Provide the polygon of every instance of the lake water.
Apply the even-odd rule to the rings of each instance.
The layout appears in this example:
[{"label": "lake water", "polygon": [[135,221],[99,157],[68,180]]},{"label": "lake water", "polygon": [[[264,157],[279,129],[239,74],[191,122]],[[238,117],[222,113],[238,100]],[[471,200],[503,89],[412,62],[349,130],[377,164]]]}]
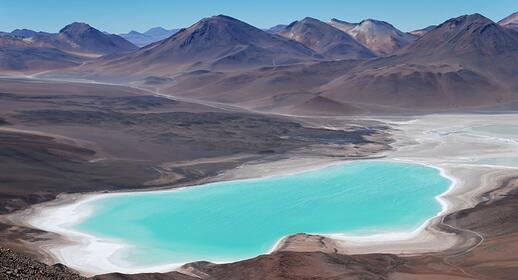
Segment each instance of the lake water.
[{"label": "lake water", "polygon": [[279,239],[287,235],[298,233],[330,233],[369,234],[390,231],[411,231],[441,211],[441,206],[434,197],[446,191],[451,182],[440,174],[438,170],[427,166],[383,161],[363,161],[333,166],[292,175],[278,176],[261,179],[243,180],[214,183],[172,191],[146,192],[112,195],[85,203],[79,207],[92,211],[91,215],[74,226],[75,230],[104,238],[114,239],[132,246],[117,255],[116,260],[125,264],[142,266],[192,262],[200,260],[217,261],[230,261],[248,258],[270,251]]}]

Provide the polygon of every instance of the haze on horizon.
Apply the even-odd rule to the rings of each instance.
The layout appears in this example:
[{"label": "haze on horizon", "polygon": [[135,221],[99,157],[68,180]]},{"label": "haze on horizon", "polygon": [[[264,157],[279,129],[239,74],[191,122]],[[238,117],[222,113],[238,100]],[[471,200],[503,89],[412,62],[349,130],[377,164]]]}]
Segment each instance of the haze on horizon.
[{"label": "haze on horizon", "polygon": [[85,22],[101,30],[113,33],[123,33],[133,30],[142,32],[152,27],[178,28],[190,26],[201,18],[221,14],[229,15],[261,28],[268,28],[278,24],[286,24],[309,16],[325,21],[336,18],[352,22],[356,22],[369,18],[387,21],[405,32],[440,23],[449,18],[464,14],[480,13],[496,22],[515,11],[517,2],[510,0],[493,1],[469,0],[449,1],[445,0],[427,1],[416,1],[404,0],[387,2],[382,0],[360,1],[350,1],[328,0],[325,4],[312,2],[288,1],[279,2],[268,0],[252,3],[235,0],[225,0],[221,1],[201,0],[197,2],[156,0],[147,2],[130,2],[119,0],[106,1],[96,0],[86,1],[76,0],[64,1],[0,0],[0,4],[4,9],[0,10],[0,31],[11,31],[18,28],[26,28],[38,31],[55,32],[71,22]]}]

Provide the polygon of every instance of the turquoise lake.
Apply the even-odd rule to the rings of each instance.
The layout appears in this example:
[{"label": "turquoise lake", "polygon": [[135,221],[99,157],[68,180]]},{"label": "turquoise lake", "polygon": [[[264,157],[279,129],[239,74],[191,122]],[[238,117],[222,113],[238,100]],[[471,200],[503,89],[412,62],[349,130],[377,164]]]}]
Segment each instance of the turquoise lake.
[{"label": "turquoise lake", "polygon": [[201,260],[216,261],[232,261],[248,258],[268,252],[284,236],[297,233],[323,233],[369,234],[391,231],[411,231],[442,210],[435,197],[447,190],[451,182],[440,174],[438,170],[427,166],[385,161],[359,161],[296,174],[258,179],[221,182],[171,191],[145,192],[111,195],[88,202],[80,206],[94,210],[92,214],[74,227],[78,231],[106,238],[116,239],[132,246],[119,256],[124,262],[141,266],[188,262]]}]

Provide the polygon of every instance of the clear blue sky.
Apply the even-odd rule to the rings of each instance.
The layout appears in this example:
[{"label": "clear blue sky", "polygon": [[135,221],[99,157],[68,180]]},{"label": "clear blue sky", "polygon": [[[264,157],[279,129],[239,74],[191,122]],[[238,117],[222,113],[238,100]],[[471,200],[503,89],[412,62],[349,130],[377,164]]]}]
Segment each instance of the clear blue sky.
[{"label": "clear blue sky", "polygon": [[0,0],[0,31],[10,31],[16,28],[27,28],[42,31],[56,32],[68,23],[76,21],[86,22],[100,30],[116,33],[126,32],[130,30],[144,31],[155,26],[170,28],[186,27],[204,17],[220,14],[225,14],[239,19],[261,28],[269,27],[281,23],[288,23],[306,16],[310,16],[326,21],[334,17],[344,20],[355,22],[367,18],[386,20],[404,31],[408,31],[440,23],[449,18],[465,14],[478,12],[496,21],[518,10],[518,0],[348,0],[263,0],[259,1],[243,0],[188,0],[183,1],[167,0],[6,0]]}]

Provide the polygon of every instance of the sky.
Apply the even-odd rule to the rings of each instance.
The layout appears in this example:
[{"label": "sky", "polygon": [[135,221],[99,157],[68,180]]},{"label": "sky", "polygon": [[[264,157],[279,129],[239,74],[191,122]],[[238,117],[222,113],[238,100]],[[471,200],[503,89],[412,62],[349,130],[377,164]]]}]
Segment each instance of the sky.
[{"label": "sky", "polygon": [[465,14],[480,13],[496,22],[518,10],[518,0],[429,0],[326,0],[263,0],[259,1],[243,0],[123,0],[0,0],[0,31],[11,31],[17,28],[26,28],[38,31],[56,32],[71,22],[85,22],[100,30],[112,33],[125,33],[131,30],[143,32],[152,27],[159,26],[170,28],[188,27],[202,18],[220,14],[229,15],[260,28],[266,28],[279,24],[285,24],[309,16],[325,21],[336,18],[351,22],[356,22],[369,18],[387,21],[403,31],[409,31],[440,23],[450,18]]}]

